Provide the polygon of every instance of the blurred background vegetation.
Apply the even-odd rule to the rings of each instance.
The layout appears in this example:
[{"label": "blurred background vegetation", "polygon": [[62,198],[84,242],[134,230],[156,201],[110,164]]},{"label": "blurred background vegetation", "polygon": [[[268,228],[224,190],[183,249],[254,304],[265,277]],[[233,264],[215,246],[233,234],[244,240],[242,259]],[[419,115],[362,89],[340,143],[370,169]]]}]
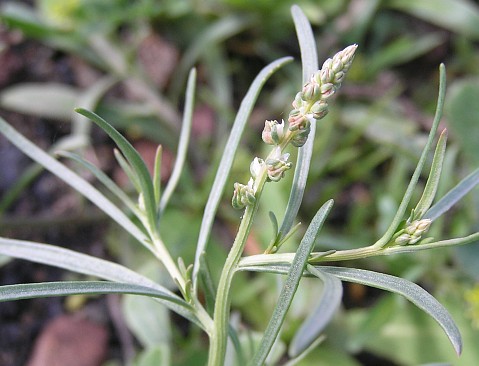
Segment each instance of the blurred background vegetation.
[{"label": "blurred background vegetation", "polygon": [[[479,165],[479,4],[469,0],[295,0],[39,0],[1,2],[0,55],[0,113],[12,125],[45,149],[78,150],[130,191],[131,187],[118,168],[108,138],[72,111],[79,105],[94,110],[125,133],[150,164],[158,143],[164,146],[163,180],[167,181],[175,156],[187,72],[197,66],[199,77],[193,132],[187,166],[172,204],[162,220],[162,232],[173,253],[191,263],[204,205],[235,113],[251,82],[263,66],[281,56],[292,55],[297,60],[277,73],[262,92],[228,184],[247,179],[250,159],[262,151],[260,135],[265,119],[284,119],[301,84],[299,52],[289,7],[296,2],[312,22],[321,62],[351,42],[359,45],[355,61],[329,115],[318,125],[317,140],[307,190],[298,221],[308,223],[321,204],[333,197],[336,202],[316,249],[343,249],[370,245],[384,232],[401,199],[425,141],[435,108],[439,63],[447,64],[448,88],[443,125],[450,133],[439,197]],[[458,360],[441,329],[426,315],[396,296],[356,285],[347,285],[343,308],[327,331],[327,340],[300,365],[413,365],[438,362],[466,365],[479,363],[479,264],[479,245],[358,261],[354,266],[389,273],[415,281],[433,293],[453,315],[464,337],[464,355]],[[172,349],[173,365],[203,365],[208,347],[199,331],[176,318],[168,325],[166,311],[146,299],[106,297],[27,300],[0,305],[0,364],[17,365],[38,361],[39,340],[52,320],[65,313],[81,314],[110,334],[100,346],[103,365],[122,365],[133,359],[136,365],[153,365],[156,356]],[[32,164],[0,136],[0,235],[72,247],[97,256],[108,257],[160,279],[162,270],[128,236],[61,183]],[[233,304],[238,322],[254,332],[264,329],[279,290],[274,276],[241,274],[236,278]],[[267,187],[256,224],[247,246],[247,255],[264,251],[271,238],[268,210],[281,217],[287,202],[291,178]],[[437,238],[464,236],[479,229],[479,192],[476,188],[448,215],[434,223],[431,235]],[[240,214],[230,207],[230,191],[225,192],[209,248],[208,263],[217,274],[233,240]],[[33,264],[1,258],[1,284],[73,278],[71,274]],[[322,292],[317,283],[304,280],[289,314],[282,341],[286,343],[304,318],[313,311]],[[294,237],[286,246],[293,251],[299,241]]]}]

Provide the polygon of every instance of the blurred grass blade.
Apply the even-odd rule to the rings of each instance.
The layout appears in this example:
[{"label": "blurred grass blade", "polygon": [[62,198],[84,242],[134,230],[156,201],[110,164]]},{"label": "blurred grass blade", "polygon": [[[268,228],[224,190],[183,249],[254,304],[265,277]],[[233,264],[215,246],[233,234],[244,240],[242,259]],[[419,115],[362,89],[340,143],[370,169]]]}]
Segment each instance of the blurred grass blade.
[{"label": "blurred grass blade", "polygon": [[117,207],[95,188],[77,174],[59,162],[20,134],[4,120],[0,117],[0,132],[24,153],[79,192],[103,211],[145,246],[149,248],[148,242],[145,236],[137,226]]},{"label": "blurred grass blade", "polygon": [[404,219],[404,215],[420,176],[423,168],[428,156],[440,121],[442,117],[446,88],[446,73],[444,64],[441,64],[439,70],[440,70],[439,83],[439,91],[436,110],[434,120],[429,135],[428,139],[415,170],[398,209],[390,225],[384,234],[373,246],[376,248],[382,248],[389,242],[395,233],[400,222]]},{"label": "blurred grass blade", "polygon": [[323,271],[311,265],[307,265],[307,270],[313,275],[319,278],[323,284],[323,288],[319,305],[307,318],[303,323],[292,339],[288,352],[290,357],[297,357],[311,346],[317,340],[324,328],[328,325],[339,306],[340,306],[343,292],[343,288],[341,282],[338,278]]},{"label": "blurred grass blade", "polygon": [[249,365],[263,365],[275,342],[297,289],[305,268],[316,239],[323,224],[333,205],[333,201],[331,199],[322,206],[314,217],[303,238],[292,262],[286,279],[280,294],[274,311],[267,328],[263,336],[259,347]]},{"label": "blurred grass blade", "polygon": [[205,208],[199,235],[197,244],[192,279],[195,292],[196,291],[198,274],[200,269],[200,256],[205,252],[211,229],[221,197],[223,193],[225,185],[231,169],[234,157],[247,122],[260,91],[265,83],[274,72],[287,63],[293,60],[291,57],[283,57],[271,63],[261,70],[251,85],[246,95],[242,101],[228,139],[226,143],[224,153],[221,159],[207,202]]},{"label": "blurred grass blade", "polygon": [[139,181],[144,200],[145,208],[149,225],[152,228],[156,227],[157,209],[155,202],[153,184],[149,171],[144,161],[134,147],[113,127],[101,117],[92,112],[82,108],[76,108],[75,111],[93,121],[109,135],[114,141],[132,168]]},{"label": "blurred grass blade", "polygon": [[465,0],[440,0],[428,1],[406,0],[394,0],[383,3],[384,5],[406,12],[414,16],[439,26],[477,40],[479,39],[479,29],[476,24],[479,24],[479,7],[473,2]]},{"label": "blurred grass blade", "polygon": [[479,168],[478,168],[459,183],[445,195],[433,206],[428,210],[424,216],[424,218],[434,220],[436,219],[447,211],[462,198],[475,187],[479,184]]},{"label": "blurred grass blade", "polygon": [[437,190],[441,176],[442,169],[445,153],[447,138],[447,130],[444,130],[441,134],[438,141],[435,152],[428,179],[425,186],[423,193],[417,205],[414,210],[414,216],[412,220],[421,219],[429,208],[434,200]]},{"label": "blurred grass blade", "polygon": [[[284,217],[281,226],[280,231],[283,237],[287,235],[293,225],[294,220],[296,219],[299,208],[301,204],[307,180],[313,149],[316,128],[316,124],[312,122],[309,136],[304,146],[298,149],[298,154],[291,192]],[[316,48],[316,44],[310,23],[300,8],[295,4],[291,9],[295,25],[301,53],[303,76],[303,84],[307,82],[313,73],[319,69],[318,62],[318,58]]]},{"label": "blurred grass blade", "polygon": [[112,193],[127,207],[134,213],[138,216],[138,210],[136,206],[127,194],[112,180],[102,171],[93,164],[83,158],[77,154],[71,152],[65,151],[58,151],[57,155],[70,159],[74,161],[86,169],[90,172]]},{"label": "blurred grass blade", "polygon": [[183,55],[180,63],[175,73],[175,77],[172,82],[171,91],[171,99],[176,100],[180,94],[187,72],[197,61],[200,56],[208,51],[216,45],[245,29],[252,21],[247,17],[232,15],[234,16],[222,17],[207,28],[199,33],[195,40]]},{"label": "blurred grass blade", "polygon": [[329,267],[318,266],[317,268],[342,280],[361,284],[385,290],[402,295],[428,314],[442,327],[449,339],[458,355],[462,352],[462,342],[461,335],[454,321],[446,309],[431,295],[421,287],[407,280],[397,277],[381,273],[353,268]]},{"label": "blurred grass blade", "polygon": [[125,267],[115,263],[63,248],[47,244],[4,238],[0,237],[0,254],[15,258],[28,260],[32,262],[44,264],[68,270],[74,272],[97,277],[111,281],[126,283],[152,289],[162,294],[164,298],[161,302],[172,310],[189,319],[195,318],[190,309],[190,306],[179,297],[164,287],[141,275]]},{"label": "blurred grass blade", "polygon": [[168,183],[160,200],[159,209],[159,215],[160,217],[166,207],[171,196],[178,183],[185,161],[187,153],[191,131],[193,113],[194,103],[194,97],[196,82],[196,69],[193,68],[190,72],[187,85],[185,106],[181,130],[175,164]]}]

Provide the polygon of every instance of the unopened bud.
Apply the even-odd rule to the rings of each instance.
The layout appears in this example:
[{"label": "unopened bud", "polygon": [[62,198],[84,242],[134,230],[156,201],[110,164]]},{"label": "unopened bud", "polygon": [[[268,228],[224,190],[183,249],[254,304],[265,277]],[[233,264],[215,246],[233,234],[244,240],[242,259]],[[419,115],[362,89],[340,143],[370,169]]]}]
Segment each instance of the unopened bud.
[{"label": "unopened bud", "polygon": [[302,130],[298,130],[294,135],[291,140],[291,144],[296,147],[302,147],[306,142],[308,138],[310,131],[310,125],[308,125],[308,127],[306,129]]},{"label": "unopened bud", "polygon": [[264,160],[260,158],[257,157],[256,156],[250,165],[250,172],[253,179],[256,179],[259,175],[264,165]]},{"label": "unopened bud", "polygon": [[292,163],[288,162],[289,154],[284,154],[277,159],[273,158],[267,159],[266,162],[267,169],[268,179],[275,182],[279,181],[280,179],[284,177],[284,172],[292,167]]},{"label": "unopened bud", "polygon": [[270,121],[266,119],[265,126],[262,133],[262,138],[265,143],[272,145],[277,145],[281,143],[284,137],[284,120],[280,124],[275,120]]},{"label": "unopened bud", "polygon": [[234,191],[232,200],[232,204],[233,208],[238,209],[242,209],[250,205],[254,204],[255,200],[255,195],[253,187],[253,183],[254,183],[252,179],[249,180],[248,185],[244,185],[239,183],[234,183]]},{"label": "unopened bud", "polygon": [[328,111],[328,103],[325,101],[321,100],[312,105],[310,112],[313,114],[313,118],[317,120],[321,119],[327,115]]}]

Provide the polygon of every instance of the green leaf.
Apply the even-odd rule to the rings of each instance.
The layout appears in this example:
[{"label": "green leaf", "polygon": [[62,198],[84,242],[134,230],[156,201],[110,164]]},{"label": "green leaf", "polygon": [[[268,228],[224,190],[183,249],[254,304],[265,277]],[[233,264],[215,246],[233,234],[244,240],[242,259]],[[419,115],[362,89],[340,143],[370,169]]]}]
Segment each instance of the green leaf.
[{"label": "green leaf", "polygon": [[479,139],[479,123],[473,123],[479,119],[479,105],[477,102],[479,99],[479,79],[470,76],[465,79],[454,82],[448,91],[448,96],[445,107],[446,116],[448,121],[448,128],[454,139],[460,147],[468,162],[474,167],[479,166],[479,150],[477,147],[477,142]]},{"label": "green leaf", "polygon": [[479,39],[479,30],[476,25],[479,24],[479,9],[477,5],[470,1],[464,0],[440,0],[428,1],[406,0],[393,0],[385,3],[385,5],[401,10],[419,18],[458,33],[475,39]]},{"label": "green leaf", "polygon": [[290,357],[297,357],[308,349],[317,340],[324,328],[328,325],[339,306],[340,306],[343,292],[341,281],[336,277],[325,272],[311,265],[307,265],[307,271],[321,280],[323,284],[323,288],[319,305],[302,324],[300,328],[294,336],[291,342],[288,353]]},{"label": "green leaf", "polygon": [[114,141],[133,169],[135,174],[138,178],[144,200],[146,214],[147,214],[148,223],[151,229],[156,228],[157,209],[155,205],[155,200],[153,184],[149,171],[145,163],[139,154],[129,142],[113,127],[101,117],[90,111],[78,107],[75,111],[93,121],[107,133]]},{"label": "green leaf", "polygon": [[390,241],[404,217],[405,212],[413,194],[425,163],[432,147],[432,144],[440,121],[442,117],[446,88],[446,72],[444,64],[441,64],[439,69],[440,73],[439,93],[437,103],[436,111],[433,123],[429,135],[428,139],[412,177],[397,211],[390,225],[384,234],[373,246],[376,248],[382,248]]},{"label": "green leaf", "polygon": [[121,188],[103,172],[90,162],[84,159],[77,154],[65,151],[59,151],[57,155],[71,159],[76,162],[82,166],[90,172],[107,188],[126,206],[134,213],[139,216],[138,210],[136,206],[127,194],[120,189]]},{"label": "green leaf", "polygon": [[153,180],[154,191],[155,197],[155,204],[158,208],[160,202],[161,196],[161,171],[162,159],[162,155],[163,149],[161,144],[157,148],[155,155],[154,165]]},{"label": "green leaf", "polygon": [[301,242],[289,269],[288,274],[278,300],[267,328],[262,339],[259,348],[249,365],[262,365],[265,361],[279,333],[287,312],[290,306],[297,289],[316,239],[323,224],[333,205],[333,201],[331,200],[323,205],[314,217]]},{"label": "green leaf", "polygon": [[414,210],[414,215],[413,220],[421,219],[429,208],[434,200],[440,180],[442,169],[445,153],[447,137],[447,132],[445,129],[441,134],[437,144],[431,168],[427,182],[422,195],[419,201]]},{"label": "green leaf", "polygon": [[70,169],[59,162],[20,134],[4,120],[0,117],[0,132],[24,153],[79,192],[88,199],[120,225],[124,229],[142,243],[145,247],[150,248],[147,239],[137,226],[117,207],[94,187]]},{"label": "green leaf", "polygon": [[[302,201],[307,180],[313,149],[316,128],[316,124],[312,122],[309,136],[304,146],[298,149],[298,154],[292,187],[284,218],[280,230],[283,236],[286,236],[292,227]],[[316,47],[316,42],[310,24],[308,20],[300,8],[296,4],[291,9],[295,25],[301,53],[303,76],[303,84],[307,82],[313,73],[319,69]]]},{"label": "green leaf", "polygon": [[[458,355],[462,352],[462,339],[458,328],[448,312],[435,298],[422,288],[414,283],[398,277],[371,271],[352,268],[347,268],[328,266],[315,266],[314,267],[338,278],[343,281],[358,283],[392,292],[403,296],[429,315],[439,324],[446,334]],[[280,274],[286,274],[290,269],[290,265],[286,263],[280,263],[264,265],[243,265],[237,269],[260,272],[264,272]],[[305,271],[304,276],[310,276],[312,275]]]},{"label": "green leaf", "polygon": [[114,150],[114,154],[115,158],[122,169],[138,193],[138,194],[141,193],[141,187],[140,183],[139,178],[134,172],[131,166],[128,162],[123,156],[119,150],[115,148]]},{"label": "green leaf", "polygon": [[170,365],[170,353],[168,349],[163,345],[158,345],[149,347],[139,353],[137,360],[134,362],[133,366],[151,366],[166,365]]},{"label": "green leaf", "polygon": [[434,220],[446,212],[469,192],[475,187],[479,184],[479,168],[473,172],[466,177],[453,188],[446,194],[433,206],[425,213],[424,217],[429,219]]},{"label": "green leaf", "polygon": [[68,85],[57,83],[22,83],[3,89],[0,95],[0,104],[3,108],[34,116],[65,121],[69,121],[74,107],[81,94],[78,90]]},{"label": "green leaf", "polygon": [[130,331],[132,331],[138,341],[145,347],[151,347],[158,345],[168,346],[171,340],[171,331],[169,315],[167,310],[158,303],[149,298],[136,296],[125,296],[122,303],[124,317]]},{"label": "green leaf", "polygon": [[[83,294],[100,294],[115,293],[134,294],[165,299],[165,294],[150,287],[139,286],[127,283],[122,283],[106,281],[61,281],[59,282],[50,282],[26,284],[5,285],[0,287],[0,302],[43,297],[63,296]],[[167,295],[166,299],[170,300]]]},{"label": "green leaf", "polygon": [[169,180],[159,204],[159,215],[161,215],[166,207],[171,196],[178,183],[186,158],[188,147],[191,130],[194,104],[194,96],[196,81],[196,69],[193,68],[190,72],[187,85],[186,94],[186,98],[181,132],[177,151],[175,164]]},{"label": "green leaf", "polygon": [[42,22],[33,10],[33,8],[16,2],[10,1],[2,4],[0,14],[2,21],[6,23],[9,27],[14,27],[20,29],[26,36],[38,38],[43,38],[48,37],[54,34],[55,30]]},{"label": "green leaf", "polygon": [[163,295],[164,301],[161,302],[172,310],[189,319],[195,319],[189,305],[176,295],[162,286],[139,274],[129,269],[118,264],[67,249],[56,246],[27,241],[4,238],[0,237],[0,254],[16,258],[23,259],[38,263],[46,264],[78,273],[89,275],[112,281],[127,283],[150,288]]},{"label": "green leaf", "polygon": [[242,135],[254,105],[261,89],[270,76],[281,67],[293,59],[290,57],[284,57],[271,63],[261,70],[254,80],[242,102],[237,114],[223,153],[207,202],[205,208],[197,244],[192,279],[195,292],[197,288],[197,280],[200,267],[200,257],[206,249],[212,226],[226,182],[230,172],[234,158],[236,152]]}]

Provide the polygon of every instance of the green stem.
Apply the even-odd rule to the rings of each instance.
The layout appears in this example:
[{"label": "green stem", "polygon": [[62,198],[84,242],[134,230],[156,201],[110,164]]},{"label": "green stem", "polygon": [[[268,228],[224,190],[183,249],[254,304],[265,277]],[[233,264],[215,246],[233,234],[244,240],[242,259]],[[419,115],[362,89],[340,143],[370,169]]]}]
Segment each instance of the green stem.
[{"label": "green stem", "polygon": [[222,366],[224,361],[228,336],[228,325],[229,321],[231,297],[230,290],[233,277],[238,263],[242,255],[245,243],[252,226],[253,219],[258,208],[258,196],[255,202],[252,206],[247,206],[235,240],[227,258],[218,284],[217,295],[214,312],[214,321],[213,332],[210,340],[209,359],[208,366]]}]

